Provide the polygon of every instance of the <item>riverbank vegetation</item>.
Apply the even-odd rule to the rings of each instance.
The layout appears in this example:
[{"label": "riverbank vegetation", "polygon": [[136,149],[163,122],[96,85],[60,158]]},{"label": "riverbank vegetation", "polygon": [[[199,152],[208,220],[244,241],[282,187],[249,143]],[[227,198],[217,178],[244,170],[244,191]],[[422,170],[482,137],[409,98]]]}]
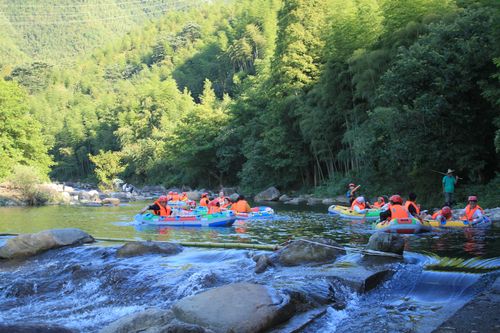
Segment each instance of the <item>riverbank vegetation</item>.
[{"label": "riverbank vegetation", "polygon": [[[22,63],[3,64],[0,94],[0,111],[10,129],[0,150],[0,177],[6,177],[16,164],[32,165],[57,180],[93,179],[97,155],[115,161],[121,177],[131,183],[200,186],[239,185],[252,192],[274,184],[284,190],[315,189],[317,193],[331,195],[344,193],[348,182],[362,183],[366,194],[415,191],[428,202],[440,202],[441,176],[431,171],[452,168],[462,177],[459,195],[466,195],[472,191],[491,204],[498,203],[498,161],[500,146],[500,9],[497,1],[447,0],[400,1],[396,0],[288,0],[235,1],[218,1],[173,11],[133,28],[122,37],[116,37],[90,51],[86,48],[73,63],[57,62],[58,53],[47,52],[40,58],[28,51]],[[21,111],[11,111],[15,98],[23,98]],[[26,125],[32,129],[28,138],[22,132]],[[26,119],[26,124],[14,124],[14,120]],[[56,30],[60,33],[68,25],[60,25]],[[61,38],[62,50],[69,45]],[[22,136],[27,142],[18,145]]]}]

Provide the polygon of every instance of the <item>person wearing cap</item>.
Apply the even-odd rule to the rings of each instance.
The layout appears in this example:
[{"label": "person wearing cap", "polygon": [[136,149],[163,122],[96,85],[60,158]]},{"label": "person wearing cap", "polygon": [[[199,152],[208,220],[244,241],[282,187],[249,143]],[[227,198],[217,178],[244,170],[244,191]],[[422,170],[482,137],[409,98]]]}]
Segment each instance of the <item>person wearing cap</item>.
[{"label": "person wearing cap", "polygon": [[140,214],[142,214],[147,210],[153,210],[154,215],[165,216],[169,216],[172,214],[172,210],[170,206],[168,204],[168,197],[163,195],[158,198],[159,199],[152,204],[154,205],[149,205],[143,208],[140,212]]},{"label": "person wearing cap", "polygon": [[352,205],[356,197],[356,192],[360,187],[360,185],[356,186],[354,183],[350,183],[349,185],[349,189],[346,194],[346,195],[349,200],[349,204]]},{"label": "person wearing cap", "polygon": [[199,206],[203,207],[207,207],[210,201],[208,197],[208,193],[203,193],[200,200],[199,205]]},{"label": "person wearing cap", "polygon": [[452,217],[452,211],[450,207],[449,206],[445,206],[440,210],[436,211],[432,216],[432,219],[437,221],[442,224],[445,224],[448,219],[449,221]]},{"label": "person wearing cap", "polygon": [[471,223],[475,223],[480,222],[483,218],[484,211],[483,210],[477,203],[477,197],[475,196],[469,196],[468,199],[468,204],[465,208],[464,214],[461,218],[462,220],[466,220],[470,222]]},{"label": "person wearing cap", "polygon": [[397,195],[392,195],[389,199],[389,206],[387,210],[381,212],[379,216],[380,216],[380,221],[384,221],[386,220],[390,221],[397,218],[408,218],[413,217],[403,205],[402,206],[403,202],[401,196],[396,194]]},{"label": "person wearing cap", "polygon": [[363,196],[359,196],[352,202],[351,206],[351,210],[361,214],[365,214],[366,213],[368,208],[370,208],[368,204]]},{"label": "person wearing cap", "polygon": [[455,188],[456,183],[457,184],[458,180],[458,176],[454,176],[453,174],[454,170],[450,169],[448,169],[446,175],[443,177],[442,182],[443,191],[445,198],[445,205],[450,206],[450,208],[453,203],[453,196]]}]

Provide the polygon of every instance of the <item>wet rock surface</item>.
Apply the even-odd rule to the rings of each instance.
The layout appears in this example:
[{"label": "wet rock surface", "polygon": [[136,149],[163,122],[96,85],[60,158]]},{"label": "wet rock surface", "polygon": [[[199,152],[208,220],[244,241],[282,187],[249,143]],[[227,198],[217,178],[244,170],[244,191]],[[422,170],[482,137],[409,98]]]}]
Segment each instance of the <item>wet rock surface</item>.
[{"label": "wet rock surface", "polygon": [[397,234],[387,233],[381,232],[377,232],[370,237],[367,247],[368,250],[380,251],[384,252],[388,252],[402,255],[404,251],[404,247],[405,243],[403,237]]},{"label": "wet rock surface", "polygon": [[0,324],[0,333],[76,333],[77,331],[61,326],[54,325],[40,324]]},{"label": "wet rock surface", "polygon": [[72,228],[66,229],[58,229],[48,230],[33,234],[23,234],[11,239],[7,240],[6,244],[0,247],[0,258],[4,259],[23,258],[35,255],[51,249],[72,245],[80,245],[84,243],[89,243],[94,241],[93,237],[80,229]]},{"label": "wet rock surface", "polygon": [[125,257],[138,256],[148,254],[155,254],[172,255],[180,253],[182,251],[182,247],[178,244],[162,242],[128,242],[118,249],[116,253],[118,257]]},{"label": "wet rock surface", "polygon": [[150,308],[143,311],[122,317],[99,331],[99,333],[134,333],[139,332],[150,333],[163,332],[162,328],[168,325],[174,318],[173,312],[156,308]]},{"label": "wet rock surface", "polygon": [[289,319],[294,314],[294,306],[290,301],[290,297],[272,288],[257,284],[247,283],[236,283],[210,290],[194,296],[185,298],[174,304],[172,309],[176,317],[181,321],[202,326],[217,332],[233,332],[246,333],[263,331]]},{"label": "wet rock surface", "polygon": [[315,263],[326,263],[335,260],[337,257],[346,253],[340,245],[329,239],[317,238],[307,239],[293,241],[285,247],[277,252],[274,256],[279,263],[284,266],[292,266]]}]

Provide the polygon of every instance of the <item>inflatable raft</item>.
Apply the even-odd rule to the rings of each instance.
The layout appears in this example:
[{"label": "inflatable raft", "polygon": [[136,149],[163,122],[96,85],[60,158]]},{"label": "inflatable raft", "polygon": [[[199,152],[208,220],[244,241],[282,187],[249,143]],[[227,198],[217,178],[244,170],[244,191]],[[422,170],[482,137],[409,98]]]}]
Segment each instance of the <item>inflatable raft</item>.
[{"label": "inflatable raft", "polygon": [[274,210],[270,207],[264,206],[260,206],[258,207],[254,207],[252,208],[252,212],[248,213],[236,213],[237,220],[250,220],[267,219],[271,219],[273,218],[275,214]]},{"label": "inflatable raft", "polygon": [[236,220],[236,216],[233,212],[229,211],[220,213],[200,215],[170,216],[167,217],[163,216],[159,216],[152,214],[137,214],[135,217],[135,223],[141,224],[163,226],[174,226],[197,227],[228,227],[233,225]]},{"label": "inflatable raft", "polygon": [[401,218],[399,219],[393,219],[390,221],[385,221],[377,223],[374,226],[375,229],[383,232],[405,234],[413,234],[425,232],[428,232],[432,230],[432,226],[428,223],[424,221],[422,224],[419,219],[413,218]]},{"label": "inflatable raft", "polygon": [[195,202],[191,201],[168,201],[168,205],[172,207],[185,207],[195,205]]},{"label": "inflatable raft", "polygon": [[376,209],[369,209],[366,214],[361,214],[354,211],[347,207],[337,205],[333,205],[328,208],[328,213],[331,215],[335,215],[340,217],[340,218],[352,220],[371,220],[375,221],[375,220],[379,219],[380,210]]},{"label": "inflatable raft", "polygon": [[491,220],[487,216],[483,216],[483,218],[481,221],[474,223],[464,220],[448,220],[444,223],[442,223],[436,220],[426,220],[432,227],[437,228],[459,228],[482,227],[486,227],[491,225]]}]

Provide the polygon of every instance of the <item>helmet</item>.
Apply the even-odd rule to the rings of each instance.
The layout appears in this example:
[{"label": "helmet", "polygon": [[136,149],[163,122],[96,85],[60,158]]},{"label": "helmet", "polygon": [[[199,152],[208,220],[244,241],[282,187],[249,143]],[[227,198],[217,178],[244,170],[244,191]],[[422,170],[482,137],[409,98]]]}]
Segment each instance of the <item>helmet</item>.
[{"label": "helmet", "polygon": [[468,201],[476,201],[477,203],[477,197],[475,196],[469,196],[468,199]]},{"label": "helmet", "polygon": [[163,195],[159,197],[158,201],[162,202],[166,201],[164,202],[168,201],[168,200],[167,196]]},{"label": "helmet", "polygon": [[364,197],[362,196],[358,197],[357,200],[356,198],[357,202],[362,203],[366,202],[365,201]]},{"label": "helmet", "polygon": [[397,203],[402,204],[402,199],[400,195],[392,195],[389,200],[393,203]]},{"label": "helmet", "polygon": [[168,194],[173,194],[173,191],[169,191]]},{"label": "helmet", "polygon": [[451,208],[447,206],[444,206],[441,211],[442,214],[447,217],[450,216],[451,216]]},{"label": "helmet", "polygon": [[353,183],[351,183],[347,186],[351,187],[355,187],[355,184]]},{"label": "helmet", "polygon": [[208,193],[204,193],[200,196],[205,197],[209,196],[208,195]]}]

